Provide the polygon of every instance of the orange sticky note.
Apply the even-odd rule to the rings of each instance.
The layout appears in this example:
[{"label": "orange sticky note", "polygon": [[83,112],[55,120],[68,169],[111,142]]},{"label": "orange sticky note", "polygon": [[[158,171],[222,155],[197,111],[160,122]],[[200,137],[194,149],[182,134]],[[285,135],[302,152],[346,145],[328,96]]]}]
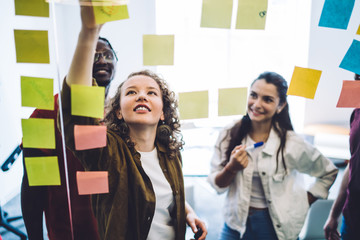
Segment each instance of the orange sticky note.
[{"label": "orange sticky note", "polygon": [[100,148],[106,146],[106,126],[83,125],[82,125],[75,125],[74,128],[75,150],[83,150],[87,149]]},{"label": "orange sticky note", "polygon": [[344,80],[343,83],[342,88],[338,102],[336,107],[351,108],[360,108],[360,81],[348,80]]},{"label": "orange sticky note", "polygon": [[89,171],[85,172],[77,171],[76,176],[77,178],[77,182],[78,190],[79,195],[97,194],[104,193],[108,193],[109,191],[108,176],[108,172],[106,171]]},{"label": "orange sticky note", "polygon": [[314,98],[316,91],[321,75],[322,72],[320,70],[316,70],[308,68],[303,68],[295,66],[295,67],[291,81],[287,93],[287,95],[291,95],[300,96],[311,99],[315,99]]}]

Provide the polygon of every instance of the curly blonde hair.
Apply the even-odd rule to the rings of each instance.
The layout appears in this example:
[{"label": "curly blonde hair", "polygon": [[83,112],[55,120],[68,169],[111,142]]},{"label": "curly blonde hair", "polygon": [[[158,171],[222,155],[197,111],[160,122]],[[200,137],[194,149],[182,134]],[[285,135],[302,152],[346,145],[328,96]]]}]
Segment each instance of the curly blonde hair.
[{"label": "curly blonde hair", "polygon": [[159,120],[158,127],[162,125],[168,125],[171,129],[169,133],[166,137],[162,137],[157,134],[156,141],[158,141],[165,145],[167,149],[167,153],[170,158],[175,158],[183,147],[184,143],[182,139],[182,135],[180,131],[180,126],[179,119],[177,111],[178,104],[174,92],[170,90],[166,82],[156,74],[148,70],[141,70],[143,71],[134,72],[129,75],[125,81],[121,83],[117,89],[115,96],[110,100],[108,108],[110,109],[107,113],[104,119],[105,123],[109,129],[118,132],[127,144],[129,148],[134,148],[135,144],[131,139],[129,135],[129,130],[124,119],[118,119],[117,114],[120,109],[121,94],[121,90],[125,82],[132,77],[135,76],[141,75],[149,77],[155,80],[159,86],[162,96],[163,105],[164,121]]}]

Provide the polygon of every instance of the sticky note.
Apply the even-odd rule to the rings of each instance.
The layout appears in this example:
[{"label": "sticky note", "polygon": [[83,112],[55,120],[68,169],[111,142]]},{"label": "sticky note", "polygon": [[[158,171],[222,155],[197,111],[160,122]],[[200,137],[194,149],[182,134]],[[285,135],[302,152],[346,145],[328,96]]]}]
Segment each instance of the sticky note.
[{"label": "sticky note", "polygon": [[360,74],[360,63],[359,59],[360,53],[360,42],[354,39],[350,47],[346,53],[342,61],[341,62],[339,67],[344,69],[355,73]]},{"label": "sticky note", "polygon": [[53,85],[53,79],[45,78],[39,78],[33,77],[21,76],[21,98],[22,106],[40,108],[38,109],[53,110],[54,108]]},{"label": "sticky note", "polygon": [[219,89],[218,92],[218,115],[221,116],[241,115],[245,115],[246,114],[247,92],[247,88],[229,88],[225,89]]},{"label": "sticky note", "polygon": [[295,67],[287,94],[290,95],[300,96],[311,99],[314,99],[315,94],[321,75],[322,72],[320,70],[316,70],[308,68]]},{"label": "sticky note", "polygon": [[211,28],[225,28],[230,29],[231,25],[232,12],[233,4],[233,0],[203,0],[202,7],[201,22],[200,26],[206,28],[204,27]]},{"label": "sticky note", "polygon": [[74,128],[75,150],[83,150],[87,149],[100,148],[106,146],[106,126],[83,125],[82,125],[75,125]]},{"label": "sticky note", "polygon": [[108,193],[109,191],[108,176],[108,172],[106,171],[89,171],[85,172],[77,171],[76,175],[77,179],[78,192],[80,196],[81,195],[95,194]]},{"label": "sticky note", "polygon": [[129,18],[128,10],[127,5],[120,5],[115,3],[115,1],[113,4],[105,3],[105,2],[101,5],[99,6],[98,7],[96,3],[93,7],[95,18],[95,20],[97,24],[101,24],[112,21],[127,19]]},{"label": "sticky note", "polygon": [[29,186],[46,186],[61,185],[60,175],[59,171],[58,160],[57,156],[50,156],[46,157],[25,157],[25,165],[26,171],[28,176]]},{"label": "sticky note", "polygon": [[49,53],[48,36],[48,32],[41,30],[16,30],[15,28],[14,33],[16,52],[16,58],[18,63],[50,63]]},{"label": "sticky note", "polygon": [[208,91],[196,91],[192,92],[185,92],[179,93],[179,105],[180,119],[192,119],[207,118],[208,116],[208,108],[209,102],[208,95]]},{"label": "sticky note", "polygon": [[267,12],[268,0],[238,0],[238,7],[236,25],[236,29],[265,29],[266,18]]},{"label": "sticky note", "polygon": [[151,66],[160,65],[174,65],[174,35],[143,35],[143,65]]},{"label": "sticky note", "polygon": [[360,26],[359,24],[356,34],[359,35],[360,35]]},{"label": "sticky note", "polygon": [[38,148],[51,149],[55,149],[55,132],[54,119],[28,118],[30,119],[21,119],[23,136],[23,144],[24,148]]},{"label": "sticky note", "polygon": [[344,80],[343,83],[339,99],[336,107],[349,108],[360,108],[360,81],[356,81],[352,80],[353,81],[348,80]]},{"label": "sticky note", "polygon": [[104,109],[105,91],[105,87],[90,86],[76,85],[72,84],[71,87],[71,114],[73,115],[90,117],[103,119],[104,115]]},{"label": "sticky note", "polygon": [[324,27],[340,29],[347,29],[348,25],[354,6],[354,4],[355,0],[325,0],[325,1],[320,18],[319,25],[320,27]]},{"label": "sticky note", "polygon": [[45,0],[14,0],[15,6],[15,15],[35,16],[36,17],[49,17],[49,3]]}]

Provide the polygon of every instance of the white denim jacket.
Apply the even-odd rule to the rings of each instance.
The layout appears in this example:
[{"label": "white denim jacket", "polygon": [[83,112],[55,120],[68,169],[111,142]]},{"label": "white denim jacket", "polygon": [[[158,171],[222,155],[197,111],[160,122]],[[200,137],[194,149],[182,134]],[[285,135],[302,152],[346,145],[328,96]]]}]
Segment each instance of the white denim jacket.
[{"label": "white denim jacket", "polygon": [[[258,167],[267,202],[269,211],[278,239],[283,240],[292,240],[297,238],[302,228],[309,206],[307,195],[307,190],[318,198],[327,199],[329,189],[335,180],[338,170],[331,161],[322,155],[318,150],[292,131],[288,131],[284,155],[287,171],[285,171],[281,159],[281,154],[279,155],[278,170],[275,175],[276,165],[276,154],[280,143],[280,139],[273,128],[263,150],[259,154]],[[209,182],[219,194],[227,191],[227,195],[224,208],[224,218],[227,225],[231,228],[238,231],[242,237],[246,229],[246,223],[249,208],[254,164],[250,154],[248,154],[249,160],[248,166],[244,169],[238,172],[233,181],[228,187],[222,188],[218,187],[215,183],[215,177],[222,169],[221,163],[227,158],[225,154],[230,138],[227,133],[231,126],[223,130],[220,134],[217,141],[211,164],[211,173],[208,178]],[[301,174],[304,173],[316,177],[316,181],[309,189],[305,189],[302,179]]]}]

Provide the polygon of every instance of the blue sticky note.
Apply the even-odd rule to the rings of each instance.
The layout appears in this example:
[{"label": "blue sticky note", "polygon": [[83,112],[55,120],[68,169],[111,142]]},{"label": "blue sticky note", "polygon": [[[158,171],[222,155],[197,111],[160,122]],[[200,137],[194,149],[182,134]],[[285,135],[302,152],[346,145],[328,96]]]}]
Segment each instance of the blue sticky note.
[{"label": "blue sticky note", "polygon": [[355,0],[325,0],[325,1],[320,19],[319,24],[320,27],[324,27],[342,29],[347,29],[348,25],[353,9]]},{"label": "blue sticky note", "polygon": [[339,67],[350,71],[355,73],[360,74],[360,62],[359,58],[360,54],[360,41],[354,40],[353,41],[345,56],[340,64],[340,66]]}]

